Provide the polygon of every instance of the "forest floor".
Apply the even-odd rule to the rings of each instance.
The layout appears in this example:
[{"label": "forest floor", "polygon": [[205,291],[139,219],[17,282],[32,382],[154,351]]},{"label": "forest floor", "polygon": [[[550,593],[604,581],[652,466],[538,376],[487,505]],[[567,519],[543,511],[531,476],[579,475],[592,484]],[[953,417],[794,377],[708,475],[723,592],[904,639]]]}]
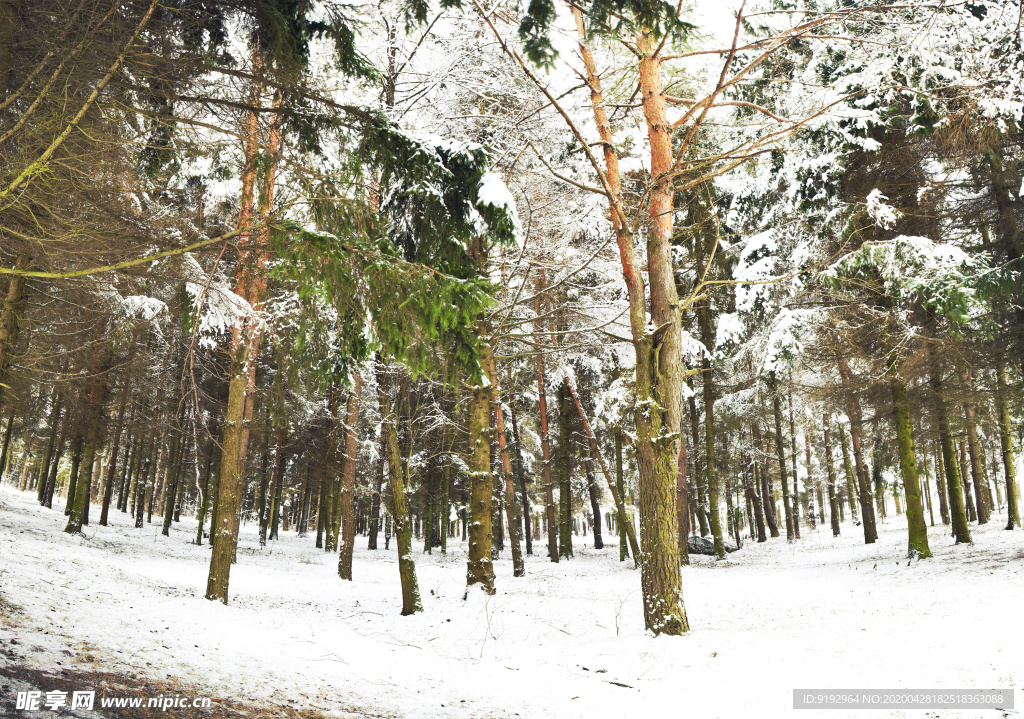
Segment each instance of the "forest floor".
[{"label": "forest floor", "polygon": [[838,539],[828,528],[803,528],[800,542],[749,543],[723,561],[698,556],[682,573],[691,632],[683,638],[655,638],[643,630],[638,571],[619,561],[617,545],[594,551],[591,538],[575,537],[576,558],[554,565],[538,554],[528,558],[526,578],[514,579],[507,551],[496,564],[498,594],[463,601],[466,545],[451,542],[448,555],[416,555],[425,612],[402,618],[396,551],[367,551],[365,537],[358,538],[352,583],[337,579],[336,557],[315,549],[313,535],[299,539],[292,531],[260,550],[254,525],[244,526],[228,606],[203,600],[210,548],[193,544],[195,521],[183,520],[164,538],[156,522],[136,531],[125,514],[113,511],[111,527],[88,526],[84,537],[65,535],[63,511],[39,508],[34,496],[0,488],[0,716],[23,716],[13,710],[17,689],[104,691],[111,696],[193,696],[214,698],[213,709],[81,714],[85,717],[389,717],[554,718],[691,717],[1006,717],[1003,711],[793,711],[793,689],[924,689],[1013,688],[1024,704],[1024,531],[1006,532],[998,514],[985,528],[973,526],[975,545],[955,547],[943,526],[931,529],[932,559],[908,562],[903,518],[893,516],[881,524],[879,542],[864,546],[860,528],[846,522]]}]

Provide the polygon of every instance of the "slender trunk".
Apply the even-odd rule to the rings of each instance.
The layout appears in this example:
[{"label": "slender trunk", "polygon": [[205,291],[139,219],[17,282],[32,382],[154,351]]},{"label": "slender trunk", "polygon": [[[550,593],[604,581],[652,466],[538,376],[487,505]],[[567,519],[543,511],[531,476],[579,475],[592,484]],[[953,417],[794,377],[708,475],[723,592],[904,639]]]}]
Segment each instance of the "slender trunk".
[{"label": "slender trunk", "polygon": [[765,519],[771,538],[775,538],[780,536],[775,505],[776,500],[772,486],[771,478],[766,459],[767,455],[764,449],[760,425],[760,421],[756,420],[752,423],[752,432],[754,437],[756,450],[759,457],[758,465],[761,484],[761,496]]},{"label": "slender trunk", "polygon": [[867,470],[864,465],[861,446],[862,430],[862,418],[859,400],[854,394],[850,386],[852,382],[852,376],[844,361],[839,361],[838,367],[843,385],[848,390],[847,413],[850,421],[851,439],[859,491],[859,498],[864,532],[865,544],[874,543],[878,538],[873,499],[868,478]]},{"label": "slender trunk", "polygon": [[[512,426],[513,440],[515,448],[517,478],[521,495],[521,513],[523,517],[523,525],[527,555],[532,555],[531,514],[527,490],[517,419],[514,395],[510,388],[509,395],[510,418]],[[445,480],[445,500],[444,515],[445,527],[447,527],[447,497],[448,465],[446,465]],[[447,535],[447,530],[443,533]]]},{"label": "slender trunk", "polygon": [[500,400],[500,391],[492,354],[489,365],[483,366],[491,386],[494,399],[494,406],[495,426],[505,490],[505,498],[506,522],[508,529],[508,537],[511,550],[515,577],[525,576],[525,566],[518,532],[519,520],[514,483],[509,452],[507,447],[505,427]]},{"label": "slender trunk", "polygon": [[677,463],[677,497],[676,508],[678,527],[678,536],[680,560],[681,565],[689,565],[688,537],[690,532],[689,510],[690,502],[687,472],[687,451],[685,438],[681,432],[679,446],[679,455]]},{"label": "slender trunk", "polygon": [[383,372],[383,368],[379,364],[378,373],[378,391],[380,399],[382,431],[387,452],[386,456],[389,472],[389,512],[394,521],[402,595],[402,615],[405,616],[423,611],[412,551],[412,524],[406,500],[406,489],[403,479],[402,461],[397,432],[397,417],[385,384],[387,380]]},{"label": "slender trunk", "polygon": [[[492,498],[494,481],[491,472],[491,442],[490,409],[493,398],[493,388],[490,384],[476,383],[470,388],[471,394],[469,406],[469,511],[467,580],[466,597],[474,586],[479,586],[486,594],[494,594],[494,570],[492,560]],[[481,367],[487,367],[491,361],[491,347],[483,338],[480,345]],[[477,335],[486,338],[489,334],[485,327]]]},{"label": "slender trunk", "polygon": [[901,471],[906,498],[906,511],[908,526],[908,553],[910,557],[924,558],[931,557],[921,497],[909,402],[905,385],[897,378],[893,378],[890,383],[893,398]]},{"label": "slender trunk", "polygon": [[830,508],[830,519],[833,536],[840,536],[840,504],[837,494],[837,479],[833,459],[830,423],[830,416],[826,413],[823,420],[824,450],[826,465],[828,496]]},{"label": "slender trunk", "polygon": [[208,444],[208,449],[206,453],[206,459],[197,507],[197,533],[195,542],[197,546],[202,545],[205,521],[209,500],[210,480],[212,469],[214,455],[216,446],[212,439]]},{"label": "slender trunk", "polygon": [[[718,560],[725,559],[726,555],[719,503],[719,484],[715,446],[715,422],[714,413],[715,391],[712,368],[707,354],[702,353],[701,358],[703,399],[705,411],[705,474],[708,486],[709,514],[715,555]],[[714,347],[714,340],[709,309],[705,306],[698,311],[698,319],[702,341],[706,347]]]},{"label": "slender trunk", "polygon": [[964,494],[958,469],[952,437],[950,433],[945,402],[942,390],[942,384],[938,359],[933,348],[932,353],[932,372],[930,380],[934,395],[935,411],[946,481],[953,532],[956,543],[972,543],[964,501]]},{"label": "slender trunk", "polygon": [[[87,403],[84,415],[84,431],[81,462],[77,479],[73,503],[70,497],[68,503],[70,508],[69,519],[64,531],[70,534],[78,534],[87,520],[87,511],[90,503],[91,485],[96,455],[100,447],[102,430],[102,410],[108,388],[107,371],[109,367],[109,357],[108,350],[97,348],[94,352],[92,375]],[[103,328],[98,324],[96,330],[96,340],[99,341]]]},{"label": "slender trunk", "polygon": [[[550,439],[548,425],[543,352],[538,352],[536,360],[537,364],[538,386],[538,410],[540,422],[546,519],[548,536],[548,555],[551,562],[558,563],[559,557],[554,502],[551,466]],[[534,309],[537,316],[541,315],[540,302],[541,295],[545,285],[544,270],[537,275]],[[536,329],[540,329],[538,321]]]},{"label": "slender trunk", "polygon": [[369,523],[368,550],[374,550],[378,549],[378,537],[380,530],[380,523],[381,495],[385,471],[386,453],[386,439],[382,433],[381,440],[380,457],[378,464],[374,490],[371,500]]},{"label": "slender trunk", "polygon": [[996,366],[997,384],[996,403],[998,418],[998,426],[1006,492],[1007,511],[1008,519],[1006,529],[1010,530],[1021,526],[1019,507],[1019,487],[1017,483],[1015,472],[1015,459],[1012,442],[1012,429],[1007,398],[1008,392],[1005,365],[1003,357],[999,356]]},{"label": "slender trunk", "polygon": [[756,488],[756,466],[749,454],[745,454],[742,475],[747,502],[750,504],[749,513],[753,522],[751,526],[756,528],[758,544],[767,541],[763,504]]},{"label": "slender trunk", "polygon": [[355,481],[358,452],[358,427],[361,389],[362,385],[361,375],[356,371],[353,378],[353,387],[347,399],[344,434],[345,438],[342,475],[343,481],[341,497],[341,544],[339,554],[338,572],[341,579],[351,581],[353,577],[353,568],[352,564],[356,530],[355,503]]},{"label": "slender trunk", "polygon": [[570,440],[568,424],[569,418],[569,401],[568,380],[564,378],[559,387],[558,399],[559,423],[559,555],[564,558],[569,558],[573,557],[572,533],[572,524],[571,469],[570,465],[571,459]]},{"label": "slender trunk", "polygon": [[965,426],[970,464],[970,470],[974,485],[978,520],[979,524],[984,524],[988,522],[991,514],[991,504],[986,491],[987,485],[982,468],[981,448],[979,443],[976,425],[976,414],[973,401],[974,387],[970,371],[965,368],[961,371],[960,376],[965,394],[963,405],[965,417]]},{"label": "slender trunk", "polygon": [[957,455],[958,468],[962,483],[967,513],[969,521],[977,521],[978,515],[974,502],[971,479],[968,474],[968,468],[966,444],[962,439],[957,445],[958,452]]},{"label": "slender trunk", "polygon": [[622,430],[616,430],[615,435],[616,473],[615,497],[617,513],[617,526],[619,537],[620,561],[625,561],[629,556],[627,537],[627,530],[632,528],[632,524],[625,511],[624,498],[624,481],[622,451]]},{"label": "slender trunk", "polygon": [[793,541],[797,536],[794,529],[794,510],[795,498],[790,498],[782,430],[782,418],[781,401],[778,394],[777,380],[774,372],[769,372],[768,377],[768,387],[772,397],[773,414],[775,427],[775,444],[776,456],[779,464],[780,476],[782,488],[788,541]]},{"label": "slender trunk", "polygon": [[800,514],[801,504],[799,498],[799,494],[797,470],[797,450],[794,415],[794,410],[792,392],[792,376],[790,372],[790,377],[788,389],[788,405],[791,447],[791,452],[793,483],[793,488],[791,498],[791,503],[793,522],[793,530],[795,539],[800,539]]}]

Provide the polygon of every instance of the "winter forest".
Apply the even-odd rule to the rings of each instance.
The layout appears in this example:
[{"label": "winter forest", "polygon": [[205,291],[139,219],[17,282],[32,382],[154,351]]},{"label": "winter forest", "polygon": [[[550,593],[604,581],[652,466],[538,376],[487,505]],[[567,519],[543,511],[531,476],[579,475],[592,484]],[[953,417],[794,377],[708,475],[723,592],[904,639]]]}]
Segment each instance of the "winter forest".
[{"label": "winter forest", "polygon": [[[1024,689],[1021,605],[1024,553],[1019,482],[1024,435],[1024,5],[1017,0],[378,0],[0,0],[0,717],[791,717],[797,688]],[[110,698],[188,697],[159,710]],[[996,716],[991,705],[928,716]]]}]

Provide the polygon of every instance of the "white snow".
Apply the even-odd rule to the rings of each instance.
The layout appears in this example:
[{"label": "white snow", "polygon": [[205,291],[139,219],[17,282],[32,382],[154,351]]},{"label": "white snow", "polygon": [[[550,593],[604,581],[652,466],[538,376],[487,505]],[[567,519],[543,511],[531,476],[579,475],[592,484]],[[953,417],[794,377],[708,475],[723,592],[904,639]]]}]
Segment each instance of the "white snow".
[{"label": "white snow", "polygon": [[[39,508],[32,494],[4,486],[0,494],[0,598],[15,610],[0,618],[0,639],[19,638],[19,665],[53,668],[58,661],[73,665],[89,654],[106,669],[195,683],[220,696],[317,709],[334,716],[360,716],[358,709],[376,716],[427,717],[791,717],[793,688],[1015,688],[1024,686],[1024,646],[1017,632],[1024,564],[1024,533],[1003,531],[1000,516],[974,531],[974,546],[954,546],[942,525],[929,530],[935,557],[907,565],[905,523],[897,516],[881,522],[879,543],[864,546],[859,528],[845,522],[837,540],[826,526],[815,531],[803,526],[801,542],[749,543],[722,563],[699,556],[682,573],[691,633],[682,637],[654,637],[643,630],[638,572],[620,561],[614,541],[602,552],[589,548],[589,538],[574,537],[576,559],[553,565],[540,555],[527,558],[527,577],[514,580],[507,552],[496,564],[498,594],[464,602],[465,544],[451,542],[448,556],[415,554],[425,612],[402,618],[396,550],[369,552],[358,537],[352,583],[338,580],[335,560],[292,532],[260,551],[252,524],[244,526],[227,606],[203,600],[210,548],[191,544],[195,523],[185,519],[165,539],[155,523],[137,531],[115,510],[111,527],[88,526],[86,537],[65,535],[63,511]],[[835,710],[827,717],[863,719],[884,714]],[[889,711],[887,717],[923,717],[925,713]],[[942,711],[943,718],[987,715]]]}]

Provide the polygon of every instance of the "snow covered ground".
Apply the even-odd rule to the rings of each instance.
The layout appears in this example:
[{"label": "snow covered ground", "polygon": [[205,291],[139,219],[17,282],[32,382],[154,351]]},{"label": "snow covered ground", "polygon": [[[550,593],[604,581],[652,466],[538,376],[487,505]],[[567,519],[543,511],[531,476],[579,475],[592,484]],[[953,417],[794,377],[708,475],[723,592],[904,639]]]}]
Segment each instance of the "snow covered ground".
[{"label": "snow covered ground", "polygon": [[723,562],[700,556],[682,573],[691,633],[681,638],[655,638],[643,631],[638,572],[618,560],[617,547],[597,552],[576,537],[577,558],[554,566],[540,556],[528,557],[527,578],[514,579],[507,553],[497,564],[498,595],[464,600],[465,546],[450,545],[449,555],[416,555],[425,612],[402,618],[396,551],[368,551],[359,537],[354,564],[355,582],[342,582],[336,575],[336,557],[314,549],[314,538],[289,534],[260,551],[252,524],[244,528],[227,607],[203,600],[210,548],[191,544],[196,524],[185,519],[163,538],[156,523],[136,531],[121,512],[112,512],[112,527],[88,526],[85,538],[63,534],[64,512],[39,508],[33,494],[2,487],[0,499],[0,640],[21,642],[23,663],[39,668],[86,666],[209,687],[217,695],[344,715],[344,707],[403,717],[698,717],[759,717],[1004,716],[998,711],[793,711],[794,688],[1013,688],[1024,705],[1024,532],[1003,532],[1000,517],[975,532],[975,545],[955,547],[941,526],[929,534],[935,557],[907,564],[902,518],[882,523],[879,543],[865,547],[858,528],[844,523],[842,537],[834,540],[827,526],[788,546],[784,539],[746,546]]}]

